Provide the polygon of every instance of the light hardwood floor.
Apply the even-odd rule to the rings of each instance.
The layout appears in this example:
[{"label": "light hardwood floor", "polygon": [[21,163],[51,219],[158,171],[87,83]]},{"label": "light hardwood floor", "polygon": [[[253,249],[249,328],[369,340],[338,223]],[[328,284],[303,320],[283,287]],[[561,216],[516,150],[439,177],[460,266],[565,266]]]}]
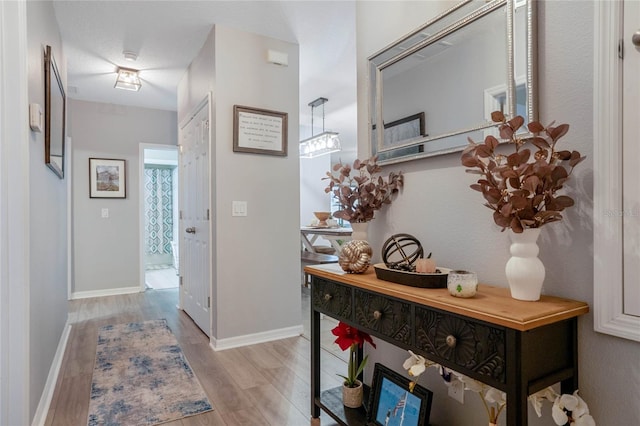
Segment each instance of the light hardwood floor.
[{"label": "light hardwood floor", "polygon": [[[45,425],[73,426],[87,424],[88,407],[98,328],[104,325],[165,318],[181,346],[188,360],[214,407],[214,411],[165,424],[170,426],[209,425],[296,426],[318,425],[318,421],[310,424],[310,342],[303,336],[217,352],[210,349],[208,339],[184,312],[177,310],[177,289],[164,290],[150,290],[143,293],[70,301],[71,332]],[[346,364],[339,356],[323,349],[322,358],[322,387],[329,388],[341,385],[336,373],[346,372]],[[303,316],[309,317],[308,298],[303,293]],[[334,422],[324,414],[321,419],[322,426],[335,426]]]}]

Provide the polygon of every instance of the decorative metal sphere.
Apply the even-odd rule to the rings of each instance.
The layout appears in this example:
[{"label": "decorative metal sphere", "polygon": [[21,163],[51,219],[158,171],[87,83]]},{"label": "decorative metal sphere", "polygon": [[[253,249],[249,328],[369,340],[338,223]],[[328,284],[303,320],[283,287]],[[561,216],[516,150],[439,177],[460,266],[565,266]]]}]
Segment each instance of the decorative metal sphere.
[{"label": "decorative metal sphere", "polygon": [[344,271],[350,273],[362,273],[366,271],[369,266],[372,255],[373,254],[372,249],[368,242],[363,240],[353,240],[344,244],[341,249],[339,257],[339,264]]},{"label": "decorative metal sphere", "polygon": [[382,257],[383,261],[388,268],[409,271],[414,271],[416,260],[423,257],[424,252],[422,247],[420,241],[410,234],[403,233],[392,235],[384,244],[382,250]]}]

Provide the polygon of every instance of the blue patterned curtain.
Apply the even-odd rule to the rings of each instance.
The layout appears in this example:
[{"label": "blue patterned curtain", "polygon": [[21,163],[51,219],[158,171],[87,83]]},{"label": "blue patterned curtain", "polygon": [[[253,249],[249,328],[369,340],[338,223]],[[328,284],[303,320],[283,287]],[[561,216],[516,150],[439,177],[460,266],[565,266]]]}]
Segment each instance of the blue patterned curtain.
[{"label": "blue patterned curtain", "polygon": [[171,254],[171,242],[173,238],[173,196],[172,167],[153,166],[145,165],[145,203],[146,219],[145,230],[146,254]]}]

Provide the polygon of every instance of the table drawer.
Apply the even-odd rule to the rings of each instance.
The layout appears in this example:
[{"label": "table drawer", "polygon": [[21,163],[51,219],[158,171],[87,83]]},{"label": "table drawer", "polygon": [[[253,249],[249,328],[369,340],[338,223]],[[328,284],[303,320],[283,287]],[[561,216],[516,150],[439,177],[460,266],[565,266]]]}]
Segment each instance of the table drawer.
[{"label": "table drawer", "polygon": [[[481,322],[416,306],[415,311],[415,319],[416,347],[427,353],[435,356],[433,360],[438,361],[435,357],[454,363],[453,369],[458,366],[484,376],[489,377],[501,383],[505,383],[506,377],[506,345],[505,341],[506,333],[502,328],[489,326]],[[465,374],[464,370],[458,372]]]},{"label": "table drawer", "polygon": [[356,289],[354,294],[355,316],[355,322],[373,331],[377,332],[398,342],[401,342],[407,345],[411,343],[411,304],[373,293]]},{"label": "table drawer", "polygon": [[334,316],[338,319],[351,319],[352,311],[352,302],[351,298],[352,292],[351,288],[334,282],[314,277],[311,287],[313,307],[318,310]]}]

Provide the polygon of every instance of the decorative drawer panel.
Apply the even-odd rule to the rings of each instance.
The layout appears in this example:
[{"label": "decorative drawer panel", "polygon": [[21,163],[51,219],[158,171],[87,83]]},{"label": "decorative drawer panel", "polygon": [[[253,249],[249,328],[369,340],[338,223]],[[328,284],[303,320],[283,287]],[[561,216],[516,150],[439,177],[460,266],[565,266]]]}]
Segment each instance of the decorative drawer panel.
[{"label": "decorative drawer panel", "polygon": [[505,383],[506,377],[505,340],[506,334],[504,329],[491,327],[479,322],[461,318],[457,316],[426,309],[416,306],[415,311],[415,319],[416,347],[427,353],[451,362],[456,365],[494,379],[501,383]]},{"label": "decorative drawer panel", "polygon": [[340,319],[350,319],[352,312],[351,288],[336,283],[332,281],[328,281],[321,279],[314,279],[311,287],[312,295],[312,300],[313,306],[317,309],[336,316]]},{"label": "decorative drawer panel", "polygon": [[411,341],[411,306],[409,303],[396,300],[383,296],[360,290],[355,290],[355,322],[369,329],[377,332],[394,340],[408,345]]}]

